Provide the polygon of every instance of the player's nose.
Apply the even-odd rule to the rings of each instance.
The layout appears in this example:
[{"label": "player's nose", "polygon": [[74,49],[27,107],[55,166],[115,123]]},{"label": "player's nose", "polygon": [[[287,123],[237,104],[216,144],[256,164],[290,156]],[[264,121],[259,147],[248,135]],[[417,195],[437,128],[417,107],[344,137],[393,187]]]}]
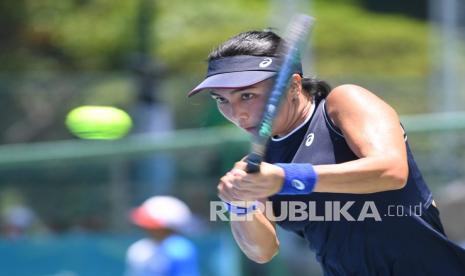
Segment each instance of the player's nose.
[{"label": "player's nose", "polygon": [[233,105],[232,111],[232,115],[235,121],[242,125],[246,123],[250,116],[249,111],[241,105],[239,104],[235,104],[237,105]]}]

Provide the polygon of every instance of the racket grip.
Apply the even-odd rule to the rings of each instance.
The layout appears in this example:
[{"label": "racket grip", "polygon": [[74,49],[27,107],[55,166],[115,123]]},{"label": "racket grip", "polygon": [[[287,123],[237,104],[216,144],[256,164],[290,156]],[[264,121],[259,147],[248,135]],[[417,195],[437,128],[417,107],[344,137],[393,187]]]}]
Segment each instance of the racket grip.
[{"label": "racket grip", "polygon": [[255,153],[250,153],[247,157],[246,163],[247,162],[246,172],[249,173],[255,173],[260,171],[260,165],[263,159],[264,158],[260,155]]}]

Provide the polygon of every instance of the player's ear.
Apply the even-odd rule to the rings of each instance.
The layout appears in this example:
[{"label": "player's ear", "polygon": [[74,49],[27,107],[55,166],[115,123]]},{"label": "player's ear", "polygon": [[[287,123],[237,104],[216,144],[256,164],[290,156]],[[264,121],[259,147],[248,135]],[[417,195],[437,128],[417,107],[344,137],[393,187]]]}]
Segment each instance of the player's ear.
[{"label": "player's ear", "polygon": [[293,100],[297,99],[298,95],[301,93],[302,89],[302,79],[300,75],[298,74],[293,74],[290,82],[290,86],[289,90],[288,97],[289,100]]}]

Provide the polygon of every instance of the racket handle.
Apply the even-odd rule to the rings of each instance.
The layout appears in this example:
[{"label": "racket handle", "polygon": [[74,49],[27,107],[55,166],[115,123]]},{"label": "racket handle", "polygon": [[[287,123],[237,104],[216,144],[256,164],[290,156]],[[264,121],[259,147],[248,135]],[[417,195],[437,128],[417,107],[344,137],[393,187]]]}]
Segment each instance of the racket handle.
[{"label": "racket handle", "polygon": [[263,159],[264,158],[260,155],[252,152],[247,157],[247,161],[246,159],[247,164],[246,171],[248,173],[255,173],[260,171],[260,165]]}]

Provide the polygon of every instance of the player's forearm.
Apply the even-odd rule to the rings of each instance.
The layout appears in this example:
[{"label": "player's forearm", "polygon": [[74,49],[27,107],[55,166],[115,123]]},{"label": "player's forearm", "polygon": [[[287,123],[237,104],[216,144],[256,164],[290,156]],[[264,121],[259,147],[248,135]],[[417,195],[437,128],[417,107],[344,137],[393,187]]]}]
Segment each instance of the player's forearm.
[{"label": "player's forearm", "polygon": [[277,238],[275,228],[269,220],[260,212],[256,212],[250,215],[254,217],[247,221],[231,221],[231,228],[234,238],[241,249],[248,258],[258,263],[265,263],[271,260],[277,253],[279,249],[279,242]]},{"label": "player's forearm", "polygon": [[358,194],[379,192],[399,189],[405,186],[408,176],[408,167],[407,162],[397,158],[375,157],[368,157],[344,163],[332,165],[316,165],[314,168],[318,175],[318,181],[314,190],[316,192],[351,193]]}]

